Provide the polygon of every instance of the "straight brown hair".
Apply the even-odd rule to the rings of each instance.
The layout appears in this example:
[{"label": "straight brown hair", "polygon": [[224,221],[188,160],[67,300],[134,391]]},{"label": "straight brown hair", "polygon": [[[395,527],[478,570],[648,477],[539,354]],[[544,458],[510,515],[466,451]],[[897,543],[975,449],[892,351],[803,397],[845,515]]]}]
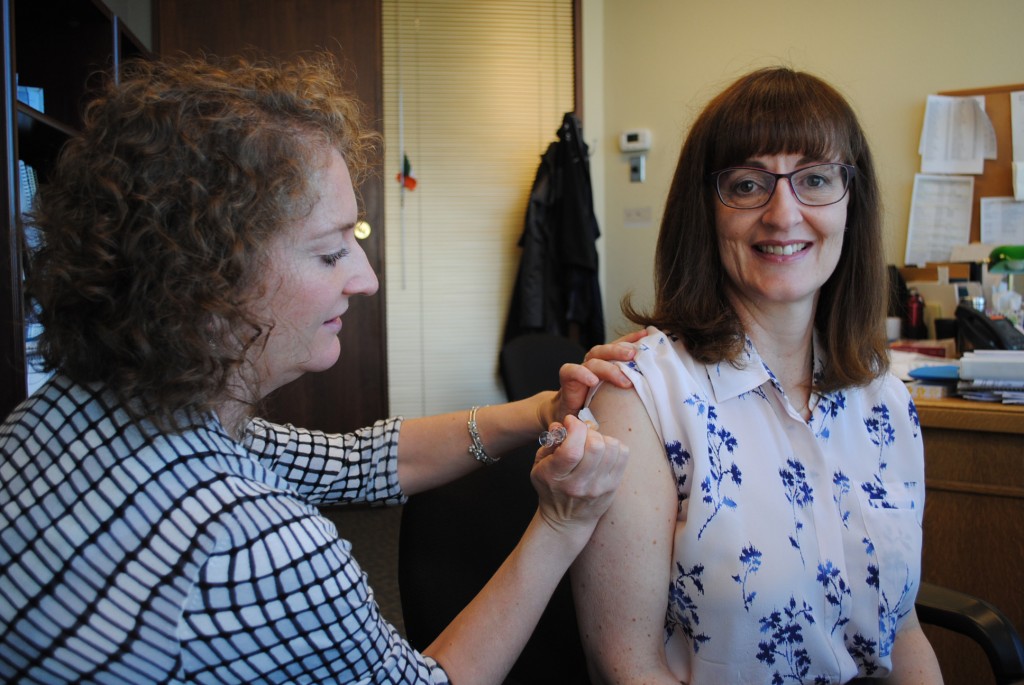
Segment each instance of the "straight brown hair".
[{"label": "straight brown hair", "polygon": [[655,254],[655,303],[650,313],[635,309],[627,295],[622,304],[625,315],[640,326],[652,325],[680,338],[694,358],[704,363],[737,362],[745,341],[744,328],[726,296],[726,275],[718,248],[714,215],[717,199],[708,174],[759,155],[792,154],[851,164],[857,169],[851,188],[843,250],[835,270],[821,289],[814,325],[828,356],[823,375],[814,382],[820,393],[867,384],[889,368],[883,327],[888,291],[881,231],[881,206],[873,159],[863,131],[851,106],[833,87],[813,75],[778,66],[751,72],[733,83],[709,103],[694,123],[682,148],[668,196]]}]

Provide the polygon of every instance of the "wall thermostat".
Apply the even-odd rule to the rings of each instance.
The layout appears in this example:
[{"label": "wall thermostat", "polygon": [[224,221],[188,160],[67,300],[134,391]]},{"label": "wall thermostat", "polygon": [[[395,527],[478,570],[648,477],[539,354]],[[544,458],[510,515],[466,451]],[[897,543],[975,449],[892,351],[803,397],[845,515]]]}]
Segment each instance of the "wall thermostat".
[{"label": "wall thermostat", "polygon": [[625,152],[644,152],[649,150],[651,146],[651,133],[649,129],[633,129],[624,131],[620,134],[619,143],[620,151]]}]

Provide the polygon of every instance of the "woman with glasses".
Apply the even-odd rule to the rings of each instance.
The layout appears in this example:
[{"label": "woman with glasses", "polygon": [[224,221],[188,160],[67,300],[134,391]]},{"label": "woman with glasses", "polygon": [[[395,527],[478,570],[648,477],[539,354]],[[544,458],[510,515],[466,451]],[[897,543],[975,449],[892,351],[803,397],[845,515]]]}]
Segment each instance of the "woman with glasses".
[{"label": "woman with glasses", "polygon": [[699,116],[683,146],[662,221],[655,262],[655,303],[647,312],[625,304],[630,320],[648,328],[635,359],[625,365],[634,389],[601,387],[589,405],[605,433],[628,442],[632,455],[619,495],[573,569],[573,581],[584,644],[596,683],[847,683],[861,677],[904,683],[941,683],[937,662],[916,618],[914,603],[919,581],[924,487],[923,450],[916,410],[902,383],[889,373],[883,328],[886,288],[877,179],[867,141],[851,107],[837,91],[813,75],[772,67],[742,77],[714,99]]}]

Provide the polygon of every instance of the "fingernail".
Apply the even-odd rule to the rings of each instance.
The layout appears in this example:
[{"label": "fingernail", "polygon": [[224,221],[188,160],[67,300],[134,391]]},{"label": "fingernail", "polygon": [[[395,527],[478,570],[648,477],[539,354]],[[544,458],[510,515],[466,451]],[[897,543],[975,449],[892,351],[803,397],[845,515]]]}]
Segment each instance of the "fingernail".
[{"label": "fingernail", "polygon": [[583,407],[578,413],[577,418],[586,423],[590,429],[595,430],[599,429],[599,423],[592,413],[589,407]]}]

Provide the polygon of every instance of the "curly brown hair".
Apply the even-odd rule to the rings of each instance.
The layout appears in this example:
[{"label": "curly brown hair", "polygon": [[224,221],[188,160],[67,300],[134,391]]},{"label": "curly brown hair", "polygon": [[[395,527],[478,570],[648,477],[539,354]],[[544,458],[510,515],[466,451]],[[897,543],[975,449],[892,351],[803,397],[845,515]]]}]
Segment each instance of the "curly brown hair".
[{"label": "curly brown hair", "polygon": [[741,321],[726,296],[726,275],[719,252],[715,222],[716,192],[706,179],[715,170],[741,164],[752,156],[793,153],[855,165],[857,170],[851,187],[843,249],[836,269],[821,289],[814,324],[829,359],[822,378],[816,379],[816,389],[825,392],[868,383],[888,368],[883,325],[888,295],[882,238],[881,202],[873,159],[865,135],[852,108],[841,94],[816,76],[782,67],[759,69],[740,78],[711,101],[695,121],[681,151],[664,212],[655,255],[655,302],[652,312],[635,310],[627,296],[622,309],[635,324],[653,325],[679,336],[695,359],[708,364],[738,359],[746,338]]},{"label": "curly brown hair", "polygon": [[[41,187],[32,220],[43,240],[28,264],[27,293],[35,301],[43,331],[38,346],[45,369],[65,374],[77,383],[102,383],[111,388],[136,418],[146,417],[162,428],[176,428],[179,411],[207,412],[227,397],[255,402],[245,360],[248,349],[264,341],[272,324],[247,307],[257,296],[268,242],[286,225],[310,211],[316,200],[309,182],[331,147],[342,153],[356,185],[367,176],[379,137],[365,126],[358,102],[342,83],[340,66],[327,52],[284,63],[257,58],[187,58],[171,61],[137,61],[125,65],[117,82],[110,78],[85,111],[82,132],[65,146],[49,183]],[[233,387],[241,377],[243,389]]]}]

